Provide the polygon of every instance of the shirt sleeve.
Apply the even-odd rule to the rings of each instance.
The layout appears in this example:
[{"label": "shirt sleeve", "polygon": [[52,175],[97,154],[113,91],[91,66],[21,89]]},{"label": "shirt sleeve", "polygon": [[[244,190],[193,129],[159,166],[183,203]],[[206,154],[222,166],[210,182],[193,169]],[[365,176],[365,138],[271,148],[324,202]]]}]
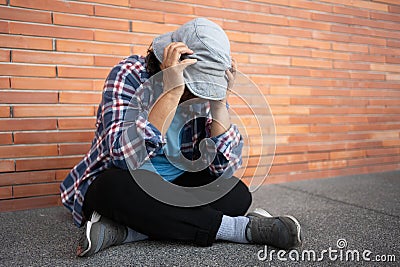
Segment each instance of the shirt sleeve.
[{"label": "shirt sleeve", "polygon": [[148,121],[148,104],[145,100],[141,98],[140,89],[141,84],[139,72],[143,67],[139,61],[133,62],[128,61],[115,66],[110,73],[105,83],[102,104],[102,122],[104,129],[104,138],[106,138],[109,149],[109,154],[114,165],[120,168],[127,169],[128,165],[132,169],[136,169],[140,167],[144,161],[162,147],[165,141],[159,130]]},{"label": "shirt sleeve", "polygon": [[227,178],[231,177],[236,170],[242,165],[242,156],[243,140],[241,135],[236,125],[235,124],[231,124],[230,128],[225,132],[217,136],[216,136],[210,138],[214,141],[217,153],[212,163],[209,167],[210,173],[216,176],[220,176],[222,175]]}]

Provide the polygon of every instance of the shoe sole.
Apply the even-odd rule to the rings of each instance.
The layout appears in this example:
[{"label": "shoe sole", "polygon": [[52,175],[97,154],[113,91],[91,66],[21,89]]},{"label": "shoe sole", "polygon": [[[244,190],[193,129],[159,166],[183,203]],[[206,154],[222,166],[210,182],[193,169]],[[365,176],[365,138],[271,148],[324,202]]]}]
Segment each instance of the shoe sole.
[{"label": "shoe sole", "polygon": [[[296,218],[290,215],[285,215],[285,217],[287,217],[293,221],[295,223],[297,231],[297,242],[298,246],[301,246],[302,245],[301,234],[301,228],[300,224]],[[295,247],[297,247],[296,245]]]},{"label": "shoe sole", "polygon": [[92,247],[92,243],[90,237],[91,229],[94,223],[100,222],[99,221],[101,217],[102,216],[95,211],[94,211],[91,217],[91,220],[87,222],[86,233],[86,237],[88,241],[88,247],[86,250],[79,254],[79,256],[83,256],[90,251],[91,247]]}]

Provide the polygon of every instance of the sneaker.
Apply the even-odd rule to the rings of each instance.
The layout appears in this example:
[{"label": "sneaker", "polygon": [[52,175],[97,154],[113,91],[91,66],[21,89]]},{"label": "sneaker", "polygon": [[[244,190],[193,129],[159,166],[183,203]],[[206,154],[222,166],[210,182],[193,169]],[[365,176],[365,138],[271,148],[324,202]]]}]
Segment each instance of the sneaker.
[{"label": "sneaker", "polygon": [[281,216],[273,217],[266,211],[262,209],[256,209],[256,210],[248,214],[249,222],[246,228],[246,237],[250,243],[269,245],[282,249],[290,249],[298,247],[302,244],[301,235],[301,227],[297,219],[292,216]]},{"label": "sneaker", "polygon": [[112,221],[102,216],[96,212],[93,212],[90,221],[87,222],[86,226],[86,230],[81,237],[78,247],[77,251],[77,255],[81,257],[86,256],[90,256],[102,250],[111,246],[122,244],[125,239],[127,235],[127,227],[123,226]]}]

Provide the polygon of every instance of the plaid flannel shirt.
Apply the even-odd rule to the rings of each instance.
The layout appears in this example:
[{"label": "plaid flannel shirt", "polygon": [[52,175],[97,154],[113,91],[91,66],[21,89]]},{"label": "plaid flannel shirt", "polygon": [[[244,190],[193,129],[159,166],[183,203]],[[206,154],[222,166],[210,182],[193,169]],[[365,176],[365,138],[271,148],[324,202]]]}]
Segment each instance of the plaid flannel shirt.
[{"label": "plaid flannel shirt", "polygon": [[[84,157],[70,172],[60,186],[62,203],[72,212],[74,222],[78,227],[82,226],[87,219],[83,216],[82,210],[85,194],[89,186],[101,171],[114,167],[128,169],[127,158],[131,168],[135,169],[140,167],[146,160],[158,154],[166,141],[159,131],[147,119],[148,110],[155,101],[156,97],[145,94],[140,89],[145,82],[149,80],[149,75],[146,71],[145,57],[134,55],[123,60],[112,69],[104,85],[103,97],[97,112],[96,132],[90,150]],[[217,155],[209,166],[209,172],[217,177],[223,174],[232,176],[242,163],[241,155],[243,140],[236,126],[233,123],[225,133],[211,138],[216,143]],[[181,147],[182,154],[189,159],[196,159],[199,155],[199,144],[201,140],[210,136],[210,128],[212,120],[209,103],[196,107],[191,107],[189,111],[194,119],[184,125],[182,136]],[[125,117],[131,110],[139,112],[134,112],[135,120],[127,123]],[[129,142],[124,141],[124,130],[129,133]],[[207,114],[200,117],[201,112]],[[140,104],[141,108],[136,107]]]}]

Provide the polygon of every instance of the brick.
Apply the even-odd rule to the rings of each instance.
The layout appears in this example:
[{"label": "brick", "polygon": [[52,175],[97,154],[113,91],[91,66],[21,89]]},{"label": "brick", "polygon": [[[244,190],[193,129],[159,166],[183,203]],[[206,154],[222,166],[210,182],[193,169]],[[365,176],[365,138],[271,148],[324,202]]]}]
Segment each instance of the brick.
[{"label": "brick", "polygon": [[231,51],[239,52],[258,53],[263,54],[268,53],[269,49],[268,46],[264,45],[254,44],[234,43],[231,43]]},{"label": "brick", "polygon": [[140,22],[132,21],[132,32],[150,33],[157,34],[164,34],[162,33],[173,31],[178,28],[178,26],[174,26],[156,23],[146,22]]},{"label": "brick", "polygon": [[306,30],[295,28],[297,29],[290,27],[285,27],[271,26],[271,28],[270,32],[273,34],[279,35],[290,36],[301,38],[310,38],[312,37],[312,33],[310,30]]},{"label": "brick", "polygon": [[343,69],[360,70],[370,70],[370,66],[369,64],[355,63],[336,61],[333,63],[333,67],[337,69]]},{"label": "brick", "polygon": [[64,66],[57,66],[58,73],[58,77],[63,78],[103,78],[105,79],[109,73],[110,69],[109,68],[93,67],[86,67]]},{"label": "brick", "polygon": [[330,42],[320,41],[304,39],[300,39],[296,38],[297,39],[291,38],[289,40],[289,45],[291,46],[306,47],[322,49],[328,50],[332,47],[331,46]]},{"label": "brick", "polygon": [[329,154],[327,153],[309,153],[305,154],[301,154],[283,155],[279,155],[275,156],[274,160],[274,164],[279,164],[296,163],[314,161],[328,160],[329,158]]},{"label": "brick", "polygon": [[19,92],[11,91],[7,92],[3,91],[0,91],[0,103],[7,103],[11,104],[12,103],[57,103],[58,99],[58,94],[55,92],[48,93],[36,92]]},{"label": "brick", "polygon": [[386,80],[390,80],[399,81],[400,79],[400,75],[393,75],[387,74],[386,76],[385,74]]},{"label": "brick", "polygon": [[242,33],[230,31],[226,31],[226,33],[230,41],[243,42],[248,43],[250,40],[250,35],[245,33]]},{"label": "brick", "polygon": [[10,107],[8,106],[0,106],[0,117],[10,117]]},{"label": "brick", "polygon": [[[12,134],[10,133],[0,133],[0,143],[1,145],[8,144],[12,144],[13,142]],[[1,123],[4,120],[0,120]],[[3,128],[2,131],[4,131]]]},{"label": "brick", "polygon": [[85,93],[65,92],[60,92],[59,99],[59,103],[63,103],[84,104],[96,104],[100,103],[102,95],[98,93]]},{"label": "brick", "polygon": [[286,65],[286,66],[290,65],[290,58],[285,56],[280,56],[260,55],[250,55],[249,57],[249,61],[250,63],[263,64],[267,64],[282,65]]},{"label": "brick", "polygon": [[73,2],[69,1],[57,0],[48,0],[36,1],[14,0],[10,0],[10,6],[16,6],[25,7],[35,9],[46,10],[57,11],[61,12],[78,14],[93,15],[93,5],[89,4]]},{"label": "brick", "polygon": [[332,68],[332,61],[328,60],[318,60],[302,58],[298,58],[292,57],[291,61],[291,65],[294,66],[302,66],[314,68]]},{"label": "brick", "polygon": [[293,27],[297,27],[302,28],[319,30],[324,31],[330,31],[331,27],[331,24],[327,23],[313,21],[307,20],[293,19],[289,19],[289,26]]},{"label": "brick", "polygon": [[382,54],[391,56],[395,55],[399,56],[400,54],[400,49],[390,48],[384,48],[371,46],[370,49],[370,53],[373,54]]},{"label": "brick", "polygon": [[281,45],[285,46],[289,44],[289,38],[287,37],[279,36],[275,35],[275,36],[263,34],[251,33],[249,35],[251,44],[252,43],[270,44],[274,44]]},{"label": "brick", "polygon": [[368,157],[375,156],[381,156],[398,155],[400,152],[400,148],[377,148],[373,149],[368,149],[366,150],[366,154]]},{"label": "brick", "polygon": [[0,172],[10,172],[15,171],[15,164],[14,160],[6,159],[5,160],[1,160],[0,163]]},{"label": "brick", "polygon": [[55,130],[57,126],[57,122],[56,119],[19,119],[13,118],[11,119],[1,119],[0,122],[0,128],[2,131],[35,130]]},{"label": "brick", "polygon": [[118,56],[105,56],[95,55],[94,58],[94,65],[97,66],[104,66],[111,67],[119,63],[122,59],[122,57]]},{"label": "brick", "polygon": [[276,126],[276,134],[300,134],[309,133],[310,131],[309,127],[307,126],[297,126],[291,125],[279,126],[280,125]]},{"label": "brick", "polygon": [[355,61],[370,62],[377,62],[384,63],[385,61],[385,56],[372,55],[358,54],[352,54],[350,55],[349,56],[351,61]]},{"label": "brick", "polygon": [[56,64],[77,65],[94,65],[94,57],[89,55],[72,54],[64,53],[34,51],[14,50],[12,54],[12,58],[13,62],[37,63],[50,64]]},{"label": "brick", "polygon": [[0,33],[9,33],[9,22],[7,21],[0,21]]},{"label": "brick", "polygon": [[63,181],[70,172],[72,170],[70,169],[61,170],[63,169],[59,170],[55,170],[56,174],[56,180],[59,181]]},{"label": "brick", "polygon": [[370,65],[371,70],[377,71],[388,72],[400,72],[400,67],[399,65],[391,64],[370,64]]},{"label": "brick", "polygon": [[10,186],[6,186],[4,187],[0,187],[0,200],[5,199],[13,198],[12,197],[12,187]]},{"label": "brick", "polygon": [[387,75],[381,74],[374,74],[366,73],[358,72],[360,73],[355,72],[351,72],[350,74],[350,78],[352,79],[369,80],[385,80],[385,76],[387,80]]},{"label": "brick", "polygon": [[14,199],[4,200],[1,202],[2,204],[0,207],[0,211],[10,211],[23,210],[35,208],[42,208],[60,205],[60,198],[59,193],[58,195],[50,196],[39,197],[25,198]]},{"label": "brick", "polygon": [[285,85],[289,84],[289,78],[287,77],[276,77],[268,76],[270,77],[262,76],[256,76],[254,75],[249,78],[255,83],[258,85],[266,84],[269,85]]},{"label": "brick", "polygon": [[331,15],[319,13],[312,13],[311,18],[313,19],[311,20],[322,21],[331,22],[335,23],[350,24],[354,24],[353,21],[354,19],[351,17],[344,16],[338,15]]},{"label": "brick", "polygon": [[302,49],[294,48],[282,47],[274,46],[270,46],[269,48],[269,52],[272,54],[282,55],[293,56],[311,56],[311,51]]},{"label": "brick", "polygon": [[50,24],[52,23],[51,17],[51,13],[50,12],[34,10],[25,9],[21,8],[9,7],[0,7],[0,18],[4,20],[26,21],[39,23]]},{"label": "brick", "polygon": [[81,118],[59,118],[58,121],[58,125],[59,129],[63,130],[80,129],[94,129],[95,127],[96,119],[94,118],[85,118],[79,117]]},{"label": "brick", "polygon": [[240,23],[229,21],[223,21],[223,27],[221,27],[225,30],[231,30],[249,33],[260,33],[267,34],[271,32],[271,26],[263,24],[259,24],[244,22]]},{"label": "brick", "polygon": [[0,50],[0,61],[3,62],[10,62],[10,50]]},{"label": "brick", "polygon": [[[350,36],[348,35],[333,33],[322,32],[318,31],[314,31],[312,34],[312,38],[315,39],[319,40],[323,40],[333,42],[331,41],[343,42],[347,43],[350,42]],[[334,26],[333,24],[332,27]]]},{"label": "brick", "polygon": [[[155,10],[167,13],[174,13],[189,14],[193,14],[193,6],[185,4],[166,2],[161,4],[157,1],[147,0],[148,1],[143,1],[131,0],[129,5],[133,8],[137,8],[147,10]],[[139,12],[141,11],[136,11]]]},{"label": "brick", "polygon": [[400,7],[394,6],[389,6],[389,12],[396,13],[400,13]]},{"label": "brick", "polygon": [[[249,13],[245,12],[235,11],[229,10],[225,10],[221,13],[221,9],[217,8],[205,7],[199,6],[195,6],[194,9],[194,13],[196,16],[203,17],[207,16],[208,17],[212,17],[232,20],[239,17],[244,21],[252,21],[254,22],[253,18],[250,18],[250,17]],[[255,16],[257,15],[253,13],[251,17]]]},{"label": "brick", "polygon": [[348,150],[344,151],[340,151],[330,152],[329,155],[330,159],[336,160],[339,159],[358,158],[362,158],[366,156],[366,154],[365,150],[359,150],[351,151]]},{"label": "brick", "polygon": [[107,6],[95,5],[95,14],[96,16],[105,17],[109,17],[121,19],[138,20],[144,21],[163,22],[163,13],[161,12],[152,11],[144,10],[136,11],[136,12],[129,8],[121,7],[115,7]]},{"label": "brick", "polygon": [[72,52],[102,54],[121,55],[126,56],[130,56],[130,45],[115,44],[111,44],[95,42],[74,41],[72,40],[56,40],[57,51]]},{"label": "brick", "polygon": [[0,158],[20,158],[44,156],[54,156],[58,155],[58,150],[57,145],[36,145],[32,146],[20,145],[11,145],[7,146],[0,146]]},{"label": "brick", "polygon": [[332,9],[331,5],[324,4],[312,2],[313,1],[295,0],[290,0],[288,5],[292,7],[303,8],[301,9],[312,10],[316,10],[326,12],[331,12],[332,10]]},{"label": "brick", "polygon": [[58,182],[56,183],[35,184],[29,185],[19,185],[13,186],[13,194],[15,198],[25,197],[38,196],[54,194],[58,194],[59,192],[59,184]]},{"label": "brick", "polygon": [[7,77],[0,77],[0,88],[2,89],[6,89],[10,88],[10,79]]},{"label": "brick", "polygon": [[129,31],[130,27],[129,25],[129,21],[125,20],[117,19],[103,18],[75,15],[59,13],[54,13],[53,16],[54,24],[79,27],[101,29],[106,29],[122,31]]},{"label": "brick", "polygon": [[196,18],[197,17],[192,15],[186,16],[188,15],[173,14],[165,13],[164,16],[164,23],[167,24],[175,24],[182,25],[187,22],[191,20]]},{"label": "brick", "polygon": [[266,13],[270,13],[270,6],[262,4],[250,2],[230,1],[223,1],[222,4],[224,8],[236,10],[248,11],[255,12]]},{"label": "brick", "polygon": [[52,38],[42,38],[32,37],[22,36],[4,35],[0,35],[0,46],[3,47],[18,48],[29,49],[48,50],[52,50],[53,48],[53,43]]},{"label": "brick", "polygon": [[16,160],[16,171],[26,171],[39,170],[60,169],[71,168],[77,164],[82,158],[81,156],[77,157],[46,157],[45,160],[40,158],[34,159],[20,159]]},{"label": "brick", "polygon": [[129,6],[129,0],[85,0],[85,2],[99,3],[112,5],[121,6]]},{"label": "brick", "polygon": [[65,116],[94,116],[94,110],[92,106],[64,106],[60,105],[44,106],[36,105],[34,106],[14,106],[14,117],[18,118],[19,117],[42,117],[46,116],[50,117]]},{"label": "brick", "polygon": [[59,145],[60,153],[61,156],[70,155],[82,155],[82,156],[88,152],[90,148],[90,143],[84,144],[81,143],[77,144],[61,144]]},{"label": "brick", "polygon": [[381,46],[386,46],[386,39],[374,37],[370,38],[372,37],[357,36],[354,35],[350,36],[350,42],[362,44],[376,45]]},{"label": "brick", "polygon": [[10,34],[18,34],[38,36],[52,37],[67,38],[75,39],[92,40],[94,39],[93,34],[93,30],[68,27],[50,25],[46,25],[30,24],[18,22],[10,22],[9,24]]},{"label": "brick", "polygon": [[275,14],[282,15],[290,17],[297,17],[301,18],[310,19],[312,13],[308,10],[303,10],[290,8],[282,6],[274,6],[272,5],[268,8],[270,9],[270,13]]},{"label": "brick", "polygon": [[55,180],[55,171],[49,170],[45,171],[29,172],[22,172],[6,173],[0,174],[0,186],[15,185],[22,184],[41,183],[50,182],[54,182]]},{"label": "brick", "polygon": [[325,58],[330,59],[345,60],[349,60],[351,56],[352,55],[350,55],[346,53],[334,52],[326,51],[312,50],[311,52],[311,56],[315,58]]},{"label": "brick", "polygon": [[345,160],[334,160],[330,161],[325,161],[313,162],[309,162],[308,165],[309,170],[318,170],[329,169],[342,168],[347,167],[347,161]]},{"label": "brick", "polygon": [[385,62],[388,63],[392,63],[396,64],[400,63],[400,57],[390,56],[385,56]]},{"label": "brick", "polygon": [[93,138],[93,131],[68,132],[64,131],[56,131],[58,132],[50,131],[44,132],[18,132],[14,133],[14,144],[32,144],[43,143],[78,142],[90,142]]},{"label": "brick", "polygon": [[[33,78],[25,77],[11,77],[11,89],[28,89],[51,90],[93,90],[94,85],[94,81],[89,80],[85,79],[73,79],[47,78],[43,78],[31,77]],[[104,82],[104,80],[101,81]]]},{"label": "brick", "polygon": [[388,14],[386,13],[370,12],[370,16],[372,19],[379,20],[384,20],[389,21],[400,22],[400,16],[396,15]]},{"label": "brick", "polygon": [[145,46],[139,45],[135,45],[131,47],[133,48],[132,49],[131,54],[138,55],[140,55],[145,56],[147,53],[148,47],[150,46],[146,45]]},{"label": "brick", "polygon": [[355,52],[368,53],[368,46],[364,45],[347,44],[337,43],[332,43],[332,46],[333,50],[345,51],[350,52],[348,51]]},{"label": "brick", "polygon": [[54,66],[41,66],[37,65],[19,64],[4,64],[0,63],[0,75],[24,76],[29,76],[50,77],[55,77],[56,72]]},{"label": "brick", "polygon": [[94,37],[95,41],[124,43],[124,44],[128,43],[133,44],[141,44],[149,46],[152,42],[155,36],[140,34],[129,32],[121,32],[111,31],[99,30],[95,30]]},{"label": "brick", "polygon": [[368,18],[372,12],[370,12],[366,10],[359,9],[346,7],[342,6],[333,6],[333,12],[335,13],[347,15],[354,16],[363,17]]},{"label": "brick", "polygon": [[400,41],[391,40],[387,40],[387,46],[396,47],[400,47]]}]

